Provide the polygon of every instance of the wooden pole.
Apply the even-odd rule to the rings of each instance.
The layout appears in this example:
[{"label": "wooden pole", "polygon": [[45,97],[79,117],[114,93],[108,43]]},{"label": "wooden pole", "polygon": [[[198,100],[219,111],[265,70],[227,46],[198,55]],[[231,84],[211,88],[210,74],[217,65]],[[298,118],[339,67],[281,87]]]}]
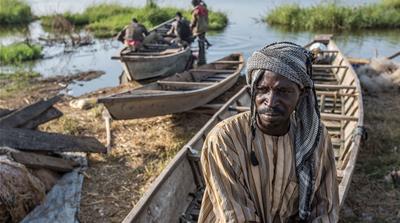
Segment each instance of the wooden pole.
[{"label": "wooden pole", "polygon": [[106,140],[107,153],[109,153],[111,152],[112,144],[111,126],[112,117],[111,116],[107,109],[106,108],[103,112],[103,117],[105,121],[106,132],[107,142]]}]

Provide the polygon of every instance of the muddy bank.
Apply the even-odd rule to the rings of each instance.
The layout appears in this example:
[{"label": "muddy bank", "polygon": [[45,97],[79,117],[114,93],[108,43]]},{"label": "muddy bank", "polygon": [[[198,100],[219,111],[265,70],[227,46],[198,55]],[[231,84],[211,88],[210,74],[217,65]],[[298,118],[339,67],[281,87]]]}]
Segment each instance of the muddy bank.
[{"label": "muddy bank", "polygon": [[[61,76],[61,75],[48,78],[42,78],[38,73],[24,72],[7,75],[3,74],[0,75],[0,108],[14,109],[36,101],[43,98],[48,98],[64,92],[68,87],[68,85],[76,82],[77,81],[89,81],[97,78],[103,75],[104,71],[88,71],[86,72],[81,72],[73,75],[65,76]],[[68,98],[70,96],[64,96]],[[15,100],[17,98],[20,100]]]}]

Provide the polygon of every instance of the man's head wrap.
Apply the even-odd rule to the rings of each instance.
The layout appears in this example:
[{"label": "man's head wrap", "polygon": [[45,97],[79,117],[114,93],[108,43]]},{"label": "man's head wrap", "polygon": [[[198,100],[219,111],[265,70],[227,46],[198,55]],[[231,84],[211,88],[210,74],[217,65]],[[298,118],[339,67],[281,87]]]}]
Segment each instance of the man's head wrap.
[{"label": "man's head wrap", "polygon": [[255,93],[256,85],[266,70],[276,73],[285,77],[297,84],[304,89],[305,95],[299,99],[295,112],[296,127],[294,131],[294,141],[296,165],[296,172],[299,182],[299,216],[301,220],[306,220],[310,214],[311,208],[311,196],[314,185],[314,163],[312,155],[319,142],[322,130],[320,122],[320,117],[314,85],[312,80],[311,53],[302,47],[296,44],[288,42],[278,42],[266,46],[260,50],[253,53],[247,63],[247,74],[246,79],[251,88],[251,127],[254,138],[255,133],[257,114],[255,106]]}]

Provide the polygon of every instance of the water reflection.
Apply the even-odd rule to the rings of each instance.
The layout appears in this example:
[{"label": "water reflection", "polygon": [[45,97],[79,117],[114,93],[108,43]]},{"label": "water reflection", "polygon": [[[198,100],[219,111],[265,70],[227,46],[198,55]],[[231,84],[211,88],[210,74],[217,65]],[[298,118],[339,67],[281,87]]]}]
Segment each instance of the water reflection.
[{"label": "water reflection", "polygon": [[[259,21],[269,10],[283,3],[300,3],[304,5],[311,5],[322,1],[315,1],[311,0],[303,1],[288,0],[280,1],[239,0],[235,1],[206,0],[209,7],[215,10],[225,11],[229,15],[230,24],[223,32],[209,34],[208,38],[213,45],[207,52],[207,60],[212,61],[233,52],[243,52],[246,58],[256,49],[261,47],[267,43],[278,41],[291,41],[301,44],[306,44],[316,34],[329,32],[322,30],[318,32],[290,31],[271,27]],[[119,62],[109,58],[122,46],[119,42],[112,40],[96,40],[94,45],[81,47],[64,54],[64,48],[59,45],[45,48],[45,55],[47,59],[41,60],[31,65],[33,70],[46,76],[57,75],[66,75],[80,71],[95,70],[102,70],[106,72],[101,78],[84,83],[75,84],[70,86],[70,94],[79,95],[100,88],[118,85],[118,76],[122,73],[122,68]],[[349,56],[367,58],[374,56],[376,51],[383,56],[388,56],[399,50],[400,30],[371,31],[345,32],[335,34],[337,45]],[[93,4],[104,3],[117,3],[132,6],[144,5],[145,0],[81,0],[77,5],[75,1],[56,0],[52,1],[46,0],[27,0],[36,15],[52,14],[56,12],[82,12],[84,8]],[[191,2],[187,0],[158,0],[158,4],[189,8]],[[46,33],[37,21],[29,26],[31,37],[35,38]],[[8,34],[0,34],[0,43],[7,42],[20,38],[25,35],[13,31]],[[340,1],[344,4],[363,4],[374,1],[348,0],[350,1]],[[6,68],[2,67],[0,71]]]}]

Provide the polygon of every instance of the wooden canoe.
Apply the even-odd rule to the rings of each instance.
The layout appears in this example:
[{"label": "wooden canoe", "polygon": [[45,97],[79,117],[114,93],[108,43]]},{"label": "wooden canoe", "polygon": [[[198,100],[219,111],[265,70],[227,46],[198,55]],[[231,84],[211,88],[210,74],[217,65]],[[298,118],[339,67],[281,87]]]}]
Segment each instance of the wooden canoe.
[{"label": "wooden canoe", "polygon": [[206,104],[233,86],[236,82],[244,65],[243,54],[232,54],[214,62],[172,76],[143,86],[138,88],[99,99],[98,102],[104,104],[113,119],[119,120],[124,119],[130,119],[148,117],[167,114],[187,111],[199,106]]},{"label": "wooden canoe", "polygon": [[[181,72],[182,72],[188,67],[191,60],[190,58],[192,54],[190,47],[171,47],[167,45],[161,45],[154,44],[148,45],[148,49],[144,51],[132,52],[126,47],[122,48],[118,53],[118,56],[111,57],[111,59],[120,60],[123,66],[124,72],[129,80],[142,80],[162,76],[166,76]],[[163,36],[169,29],[174,19],[171,19],[155,27],[148,32],[155,32]]]},{"label": "wooden canoe", "polygon": [[[126,217],[123,222],[134,222],[138,223],[145,222],[196,222],[198,215],[204,187],[199,158],[203,144],[207,134],[217,123],[226,118],[244,111],[248,111],[250,103],[250,96],[247,88],[245,87],[220,108],[199,132],[183,147],[155,181],[136,205]],[[328,49],[325,53],[330,57],[330,62],[326,64],[315,64],[313,78],[315,82],[321,113],[322,120],[327,127],[332,139],[337,167],[337,177],[339,184],[340,207],[342,207],[350,184],[362,136],[363,116],[363,107],[360,83],[351,65],[333,42],[326,39],[316,40],[327,44]],[[219,106],[210,105],[204,108],[208,109]]]}]

